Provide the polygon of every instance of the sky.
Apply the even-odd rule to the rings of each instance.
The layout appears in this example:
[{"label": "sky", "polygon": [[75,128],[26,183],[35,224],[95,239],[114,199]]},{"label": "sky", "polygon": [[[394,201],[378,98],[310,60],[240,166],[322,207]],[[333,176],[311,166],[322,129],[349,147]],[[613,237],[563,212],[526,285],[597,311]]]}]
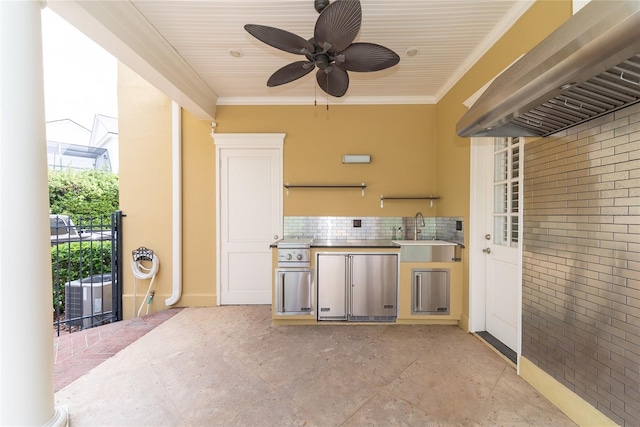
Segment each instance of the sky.
[{"label": "sky", "polygon": [[45,106],[46,121],[50,121],[68,118],[89,129],[92,128],[95,113],[117,118],[117,62],[115,58],[48,8],[44,8],[42,13],[43,54],[44,70]]}]

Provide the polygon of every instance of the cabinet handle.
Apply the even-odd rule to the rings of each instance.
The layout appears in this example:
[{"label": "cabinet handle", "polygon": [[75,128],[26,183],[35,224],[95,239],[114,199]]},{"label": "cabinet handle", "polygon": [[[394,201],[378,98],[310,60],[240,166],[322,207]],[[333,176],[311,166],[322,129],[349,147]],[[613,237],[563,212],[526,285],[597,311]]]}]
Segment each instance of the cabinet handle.
[{"label": "cabinet handle", "polygon": [[419,273],[417,274],[416,275],[416,300],[417,298],[416,305],[416,311],[421,312],[422,310],[422,296],[421,298],[422,290],[422,277],[420,273]]},{"label": "cabinet handle", "polygon": [[285,313],[285,292],[284,288],[285,280],[285,273],[279,273],[280,277],[280,295],[279,302],[280,306],[278,311],[281,313]]},{"label": "cabinet handle", "polygon": [[346,302],[348,315],[351,316],[353,313],[353,308],[352,304],[353,298],[353,284],[352,280],[353,258],[349,255],[346,256],[347,265],[346,272],[347,276],[346,283],[352,286],[346,286],[347,290],[347,295],[348,301]]}]

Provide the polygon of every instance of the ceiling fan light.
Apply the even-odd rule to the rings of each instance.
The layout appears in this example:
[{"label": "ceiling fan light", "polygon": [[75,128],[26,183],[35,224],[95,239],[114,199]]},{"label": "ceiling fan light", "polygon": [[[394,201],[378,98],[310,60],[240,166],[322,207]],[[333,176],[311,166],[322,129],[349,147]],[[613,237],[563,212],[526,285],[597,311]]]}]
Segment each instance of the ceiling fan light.
[{"label": "ceiling fan light", "polygon": [[406,54],[411,57],[416,55],[418,52],[418,50],[419,49],[411,47],[413,48],[409,48],[406,50]]},{"label": "ceiling fan light", "polygon": [[320,54],[316,56],[315,61],[317,67],[323,70],[327,68],[330,64],[330,60],[328,56],[324,54]]},{"label": "ceiling fan light", "polygon": [[235,49],[230,49],[229,52],[230,55],[235,58],[239,58],[243,56],[244,55],[242,51],[239,49],[237,49],[233,48]]}]

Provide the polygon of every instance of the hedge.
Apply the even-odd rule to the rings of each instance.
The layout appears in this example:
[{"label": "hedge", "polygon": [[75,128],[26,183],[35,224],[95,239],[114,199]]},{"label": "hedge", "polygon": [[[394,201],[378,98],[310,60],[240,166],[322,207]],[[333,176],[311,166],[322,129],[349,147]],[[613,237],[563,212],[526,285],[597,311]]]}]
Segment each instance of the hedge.
[{"label": "hedge", "polygon": [[76,225],[81,221],[85,223],[91,218],[98,218],[104,216],[108,218],[111,213],[119,209],[119,188],[118,175],[110,172],[95,170],[65,170],[59,171],[49,170],[49,195],[50,213],[69,215]]},{"label": "hedge", "polygon": [[65,283],[71,281],[97,274],[106,273],[111,272],[111,241],[85,241],[83,242],[75,242],[57,245],[51,248],[51,252],[53,287],[53,306],[54,312],[58,308],[60,313],[64,312],[65,306]]}]

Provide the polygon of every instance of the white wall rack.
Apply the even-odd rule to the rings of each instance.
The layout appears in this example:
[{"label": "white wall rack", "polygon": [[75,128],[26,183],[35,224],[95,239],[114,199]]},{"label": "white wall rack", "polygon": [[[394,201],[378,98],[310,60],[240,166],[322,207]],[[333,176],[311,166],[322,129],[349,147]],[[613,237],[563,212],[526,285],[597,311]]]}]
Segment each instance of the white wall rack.
[{"label": "white wall rack", "polygon": [[301,189],[305,188],[310,189],[347,189],[356,188],[361,189],[361,195],[364,197],[366,185],[365,183],[355,184],[293,184],[287,183],[283,185],[286,190],[286,194],[288,197],[290,189]]},{"label": "white wall rack", "polygon": [[427,196],[388,196],[380,195],[380,207],[383,208],[385,200],[429,200],[430,207],[433,207],[434,200],[440,199],[440,197],[431,195]]}]

